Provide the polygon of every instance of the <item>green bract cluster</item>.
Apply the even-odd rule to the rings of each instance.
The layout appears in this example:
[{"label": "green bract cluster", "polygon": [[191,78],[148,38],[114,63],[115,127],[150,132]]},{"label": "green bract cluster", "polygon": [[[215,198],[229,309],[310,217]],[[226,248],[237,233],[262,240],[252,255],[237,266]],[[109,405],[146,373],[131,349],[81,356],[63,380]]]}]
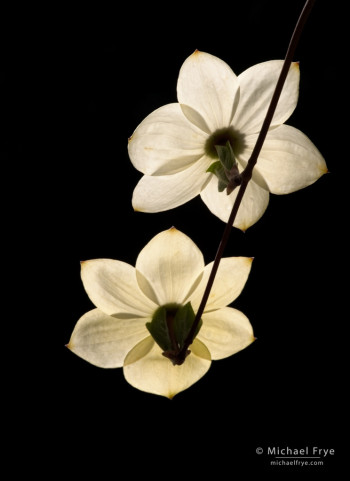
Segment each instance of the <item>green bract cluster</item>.
[{"label": "green bract cluster", "polygon": [[[182,306],[175,304],[171,304],[160,307],[154,314],[151,322],[145,324],[153,338],[163,351],[163,355],[172,360],[174,364],[178,364],[177,357],[185,345],[185,342],[191,330],[195,318],[195,314],[190,302]],[[192,337],[196,337],[202,324],[202,320],[201,319]]]},{"label": "green bract cluster", "polygon": [[239,172],[238,167],[231,144],[228,140],[225,146],[215,145],[215,146],[219,160],[210,165],[207,171],[214,174],[218,179],[218,191],[221,192],[226,189],[228,196],[241,182],[241,177]]}]

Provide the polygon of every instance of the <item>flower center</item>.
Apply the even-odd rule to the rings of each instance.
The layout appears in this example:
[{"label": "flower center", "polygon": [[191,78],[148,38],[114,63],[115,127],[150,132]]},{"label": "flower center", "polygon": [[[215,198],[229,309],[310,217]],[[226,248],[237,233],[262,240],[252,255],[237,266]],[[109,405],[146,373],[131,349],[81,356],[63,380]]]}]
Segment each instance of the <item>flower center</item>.
[{"label": "flower center", "polygon": [[244,139],[242,134],[237,131],[231,126],[229,127],[216,130],[213,134],[209,136],[205,143],[205,147],[204,148],[206,155],[213,159],[218,159],[218,155],[215,146],[218,145],[224,146],[229,141],[234,152],[235,156],[236,156],[244,149],[245,145]]},{"label": "flower center", "polygon": [[[185,357],[180,357],[185,351],[185,342],[190,332],[195,318],[195,314],[190,302],[184,305],[175,304],[175,303],[163,305],[156,310],[152,318],[151,322],[146,323],[146,326],[153,338],[163,351],[163,355],[171,360],[174,365],[183,363],[186,356],[191,352],[187,350]],[[202,322],[200,322],[198,328],[194,334],[197,335],[201,326]]]}]

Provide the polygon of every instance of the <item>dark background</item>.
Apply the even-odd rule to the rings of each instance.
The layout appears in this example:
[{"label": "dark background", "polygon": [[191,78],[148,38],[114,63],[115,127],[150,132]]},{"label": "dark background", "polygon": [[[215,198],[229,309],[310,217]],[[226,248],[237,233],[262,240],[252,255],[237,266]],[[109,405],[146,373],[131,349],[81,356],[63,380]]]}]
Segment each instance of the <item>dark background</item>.
[{"label": "dark background", "polygon": [[14,224],[20,224],[21,246],[17,251],[28,259],[26,281],[34,290],[27,305],[34,309],[28,335],[36,333],[40,340],[29,352],[30,375],[24,366],[20,375],[31,404],[25,404],[23,417],[37,428],[44,427],[41,442],[55,458],[51,466],[70,470],[110,468],[115,475],[124,466],[132,477],[139,469],[162,478],[188,470],[198,474],[214,467],[219,480],[227,473],[233,478],[238,467],[263,472],[270,469],[267,455],[257,456],[255,448],[273,446],[302,448],[306,445],[337,449],[334,459],[326,459],[324,468],[303,468],[312,473],[336,468],[342,456],[339,438],[344,414],[344,379],[340,373],[343,334],[347,316],[342,305],[346,293],[342,273],[346,271],[346,205],[344,140],[341,118],[346,107],[342,88],[344,35],[339,25],[343,14],[326,10],[326,2],[317,2],[300,41],[295,60],[300,61],[301,76],[300,97],[297,109],[288,122],[308,135],[324,155],[330,172],[310,187],[286,196],[271,196],[269,207],[261,220],[244,234],[234,228],[224,256],[255,256],[249,280],[234,306],[249,317],[258,340],[245,350],[225,360],[214,362],[208,373],[192,387],[170,400],[136,390],[124,380],[122,370],[102,370],[87,363],[65,349],[76,321],[93,306],[84,291],[80,278],[80,260],[103,257],[119,259],[134,265],[139,252],[154,235],[174,225],[189,236],[203,252],[207,264],[213,259],[225,224],[211,214],[199,197],[175,210],[157,214],[134,213],[131,206],[132,191],[142,174],[134,169],[127,156],[127,140],[144,117],[162,105],[176,101],[176,80],[182,63],[196,48],[226,60],[237,75],[255,63],[283,57],[304,1],[234,1],[224,5],[180,4],[130,4],[124,8],[63,7],[43,12],[22,12],[20,25],[15,18],[5,50],[5,90],[10,107],[7,119],[8,135],[2,149],[5,160],[20,170],[24,194]]}]

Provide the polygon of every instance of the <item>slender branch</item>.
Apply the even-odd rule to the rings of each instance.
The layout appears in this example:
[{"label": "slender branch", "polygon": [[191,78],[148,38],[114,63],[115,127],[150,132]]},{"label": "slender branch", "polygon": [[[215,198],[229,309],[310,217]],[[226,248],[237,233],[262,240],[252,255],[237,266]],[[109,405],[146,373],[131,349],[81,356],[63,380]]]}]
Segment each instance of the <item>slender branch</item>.
[{"label": "slender branch", "polygon": [[248,184],[252,176],[253,169],[256,163],[267,134],[281,94],[285,81],[287,77],[294,54],[307,19],[316,1],[317,0],[307,0],[301,13],[291,38],[280,75],[260,132],[252,153],[247,165],[241,175],[241,184],[229,218],[224,230],[222,238],[217,251],[213,265],[204,294],[192,326],[184,345],[178,356],[178,364],[182,364],[185,360],[188,347],[193,342],[194,336],[209,297],[221,259],[240,205]]}]

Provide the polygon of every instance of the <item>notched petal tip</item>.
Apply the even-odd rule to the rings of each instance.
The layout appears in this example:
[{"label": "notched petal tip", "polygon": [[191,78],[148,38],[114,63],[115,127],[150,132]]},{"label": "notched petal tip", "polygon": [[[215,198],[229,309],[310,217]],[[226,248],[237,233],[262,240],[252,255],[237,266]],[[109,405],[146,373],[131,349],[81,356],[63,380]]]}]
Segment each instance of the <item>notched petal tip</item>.
[{"label": "notched petal tip", "polygon": [[198,58],[205,53],[197,49],[188,57],[190,58],[192,57],[194,59]]},{"label": "notched petal tip", "polygon": [[247,223],[243,220],[238,224],[233,223],[234,227],[238,229],[244,234],[246,233],[247,229],[253,225],[252,223]]},{"label": "notched petal tip", "polygon": [[178,231],[175,226],[173,226],[168,230],[171,234],[172,233],[178,232]]},{"label": "notched petal tip", "polygon": [[142,208],[134,204],[134,202],[132,199],[132,207],[135,213],[136,212],[143,212]]},{"label": "notched petal tip", "polygon": [[133,137],[133,136],[132,134],[129,138],[128,136],[128,144],[132,141]]},{"label": "notched petal tip", "polygon": [[133,195],[131,203],[132,207],[132,208],[134,211],[135,212],[144,212],[144,210],[139,206],[135,203],[134,197]]},{"label": "notched petal tip", "polygon": [[300,62],[298,61],[292,62],[292,67],[297,68],[299,71],[300,67]]},{"label": "notched petal tip", "polygon": [[72,347],[71,342],[68,342],[68,343],[64,345],[64,346],[70,350],[72,349]]}]

